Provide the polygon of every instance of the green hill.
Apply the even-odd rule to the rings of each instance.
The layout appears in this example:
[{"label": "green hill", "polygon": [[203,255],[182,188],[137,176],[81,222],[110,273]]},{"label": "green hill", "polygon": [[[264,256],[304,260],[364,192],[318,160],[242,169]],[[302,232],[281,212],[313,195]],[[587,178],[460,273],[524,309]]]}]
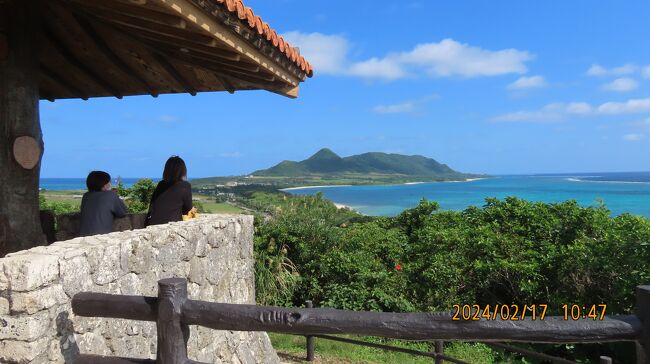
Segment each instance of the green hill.
[{"label": "green hill", "polygon": [[365,153],[342,158],[329,149],[324,148],[309,158],[300,162],[290,161],[284,161],[268,169],[255,171],[251,175],[257,177],[298,177],[321,176],[374,175],[391,175],[405,177],[425,177],[435,180],[463,180],[477,176],[456,171],[446,165],[440,163],[433,159],[418,155],[411,156],[376,152]]}]

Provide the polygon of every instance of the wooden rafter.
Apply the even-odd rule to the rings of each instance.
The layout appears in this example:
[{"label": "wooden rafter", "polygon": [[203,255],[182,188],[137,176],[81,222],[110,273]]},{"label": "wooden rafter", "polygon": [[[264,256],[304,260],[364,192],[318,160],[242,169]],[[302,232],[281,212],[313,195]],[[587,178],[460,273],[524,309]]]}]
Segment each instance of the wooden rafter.
[{"label": "wooden rafter", "polygon": [[226,91],[231,94],[234,94],[235,92],[235,88],[231,82],[230,81],[215,73],[214,76],[223,86]]},{"label": "wooden rafter", "polygon": [[166,72],[188,93],[195,97],[197,92],[195,89],[178,71],[164,56],[155,51],[151,52],[151,54],[153,57]]},{"label": "wooden rafter", "polygon": [[123,95],[113,86],[96,72],[81,61],[66,47],[64,43],[57,35],[53,28],[48,23],[43,23],[44,29],[43,33],[44,37],[66,61],[85,74],[99,86],[120,100]]},{"label": "wooden rafter", "polygon": [[181,29],[167,26],[157,23],[144,20],[140,20],[120,14],[109,14],[98,12],[91,12],[95,17],[100,18],[112,23],[119,24],[126,27],[149,33],[162,35],[168,37],[175,38],[184,41],[192,42],[207,45],[215,45],[214,39],[209,36],[191,31],[186,29]]},{"label": "wooden rafter", "polygon": [[92,25],[88,21],[77,14],[73,15],[79,25],[93,41],[97,47],[107,59],[108,59],[124,73],[134,80],[138,82],[154,97],[158,97],[158,92],[142,77],[119,57],[116,54]]},{"label": "wooden rafter", "polygon": [[238,62],[232,62],[210,57],[204,54],[195,52],[188,50],[185,51],[163,46],[156,44],[149,44],[153,47],[160,49],[173,56],[182,59],[187,63],[198,63],[196,64],[206,63],[227,69],[255,74],[260,73],[260,67],[255,65]]},{"label": "wooden rafter", "polygon": [[133,5],[117,1],[95,0],[73,0],[77,3],[87,8],[107,13],[111,16],[117,16],[123,19],[132,19],[131,21],[136,23],[140,21],[155,23],[180,29],[186,29],[187,25],[185,20],[176,15],[165,12],[161,12],[137,5]]},{"label": "wooden rafter", "polygon": [[300,81],[299,78],[283,70],[279,64],[274,60],[259,52],[259,50],[221,23],[208,10],[198,8],[192,1],[186,0],[156,0],[165,4],[171,9],[175,10],[181,16],[188,21],[188,29],[189,23],[193,23],[204,32],[210,34],[224,44],[246,56],[249,61],[254,62],[258,64],[272,73],[281,81],[297,87]]},{"label": "wooden rafter", "polygon": [[40,73],[48,78],[60,87],[65,89],[72,94],[79,95],[83,95],[80,97],[84,100],[88,100],[87,92],[84,92],[67,81],[66,78],[59,76],[55,71],[51,69],[45,64],[41,63],[39,67],[40,67]]},{"label": "wooden rafter", "polygon": [[231,61],[248,65],[253,65],[241,61],[241,56],[235,52],[224,49],[216,46],[216,41],[208,45],[196,44],[198,43],[185,42],[175,38],[171,38],[164,35],[153,33],[142,32],[138,34],[138,38],[151,42],[176,48],[178,50],[185,49],[194,52],[207,55],[211,57],[222,59],[226,61]]}]

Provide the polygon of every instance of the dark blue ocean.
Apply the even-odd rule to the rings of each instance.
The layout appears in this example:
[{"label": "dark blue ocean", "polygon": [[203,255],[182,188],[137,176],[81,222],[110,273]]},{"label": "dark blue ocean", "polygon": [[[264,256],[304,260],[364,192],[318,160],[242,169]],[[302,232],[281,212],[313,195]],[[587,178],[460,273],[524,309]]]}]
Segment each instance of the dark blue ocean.
[{"label": "dark blue ocean", "polygon": [[325,197],[337,203],[346,205],[366,215],[383,216],[394,216],[406,209],[414,206],[423,198],[438,202],[443,210],[462,210],[469,206],[483,206],[485,199],[489,197],[504,198],[508,196],[514,196],[528,200],[546,202],[559,202],[567,200],[576,200],[581,206],[595,206],[601,199],[615,216],[625,212],[650,217],[650,172],[626,172],[624,173],[596,173],[502,176],[466,182],[441,182],[401,185],[321,187],[289,190],[290,193],[302,195],[322,192]]},{"label": "dark blue ocean", "polygon": [[[43,190],[86,190],[85,178],[40,178],[40,188]],[[125,187],[130,187],[141,178],[121,178],[122,181]],[[113,178],[112,182],[113,187],[117,186],[117,178]],[[153,179],[155,183],[161,179]]]}]

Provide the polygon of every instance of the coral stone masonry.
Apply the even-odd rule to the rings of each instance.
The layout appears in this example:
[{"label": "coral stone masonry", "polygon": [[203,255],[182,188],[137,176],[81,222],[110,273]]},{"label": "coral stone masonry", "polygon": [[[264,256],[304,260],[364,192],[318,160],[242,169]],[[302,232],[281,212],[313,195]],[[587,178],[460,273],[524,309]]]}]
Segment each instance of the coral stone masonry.
[{"label": "coral stone masonry", "polygon": [[[253,217],[244,215],[204,215],[196,220],[153,226],[143,229],[73,239],[14,253],[0,259],[0,363],[58,363],[71,362],[79,353],[141,358],[156,358],[156,328],[153,322],[98,318],[75,317],[69,303],[74,294],[84,291],[131,295],[157,296],[157,281],[162,278],[179,277],[188,279],[188,294],[191,299],[230,303],[255,303],[253,247]],[[192,360],[217,363],[279,363],[278,358],[265,333],[220,331],[192,326],[187,352]]]}]

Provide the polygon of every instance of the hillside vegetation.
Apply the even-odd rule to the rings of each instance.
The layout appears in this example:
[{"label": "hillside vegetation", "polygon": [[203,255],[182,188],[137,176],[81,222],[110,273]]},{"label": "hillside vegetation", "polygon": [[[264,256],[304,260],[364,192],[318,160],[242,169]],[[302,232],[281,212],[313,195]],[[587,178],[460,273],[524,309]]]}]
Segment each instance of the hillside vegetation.
[{"label": "hillside vegetation", "polygon": [[[362,217],[347,209],[339,209],[321,196],[287,196],[258,193],[251,199],[259,205],[272,205],[273,217],[257,221],[255,242],[257,298],[261,304],[299,306],[308,298],[318,306],[347,309],[403,312],[410,311],[447,311],[455,304],[469,303],[482,305],[547,303],[549,315],[562,315],[562,304],[592,305],[607,304],[606,314],[627,314],[633,311],[636,286],[650,283],[650,219],[628,214],[612,217],[607,207],[581,207],[574,201],[555,203],[530,202],[512,197],[504,200],[488,199],[483,207],[470,207],[463,211],[438,211],[437,203],[424,200],[417,206],[394,217]],[[613,356],[622,362],[632,360],[633,347],[626,343],[602,345],[534,345],[535,350],[584,362],[596,361],[599,355]]]},{"label": "hillside vegetation", "polygon": [[332,185],[349,184],[381,184],[436,181],[463,181],[470,178],[485,177],[480,175],[459,172],[433,159],[417,155],[411,156],[376,152],[372,152],[346,157],[341,157],[325,147],[304,161],[283,161],[271,168],[255,171],[248,176],[232,177],[215,177],[192,180],[193,186],[198,187],[235,182],[251,184],[266,184],[281,187],[289,187],[320,184]]}]

